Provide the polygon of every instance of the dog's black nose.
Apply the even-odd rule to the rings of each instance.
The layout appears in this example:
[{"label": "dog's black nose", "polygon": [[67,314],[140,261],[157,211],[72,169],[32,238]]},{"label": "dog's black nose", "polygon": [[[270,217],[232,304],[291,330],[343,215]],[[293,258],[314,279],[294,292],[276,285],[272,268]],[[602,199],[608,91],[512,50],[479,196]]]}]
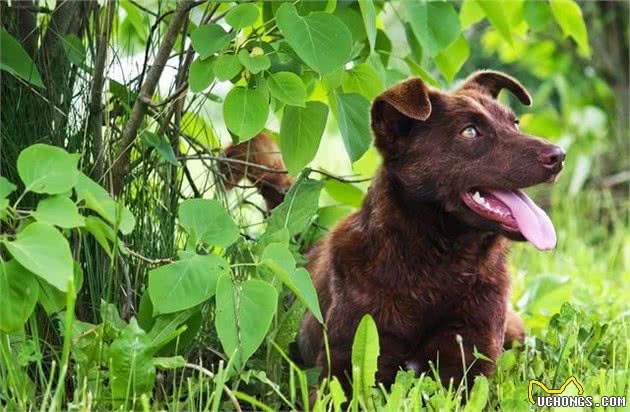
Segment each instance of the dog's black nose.
[{"label": "dog's black nose", "polygon": [[561,147],[555,146],[551,146],[541,151],[538,157],[543,166],[548,169],[555,171],[560,171],[563,165],[563,162],[566,156],[565,151]]}]

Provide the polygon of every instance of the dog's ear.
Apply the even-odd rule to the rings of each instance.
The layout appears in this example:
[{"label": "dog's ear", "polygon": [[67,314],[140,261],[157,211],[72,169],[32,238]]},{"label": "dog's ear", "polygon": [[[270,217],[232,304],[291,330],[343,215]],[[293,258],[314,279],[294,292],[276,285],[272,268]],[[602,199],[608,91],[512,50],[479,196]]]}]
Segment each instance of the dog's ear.
[{"label": "dog's ear", "polygon": [[517,97],[521,103],[528,106],[532,104],[532,99],[529,93],[521,83],[513,77],[497,71],[489,70],[483,70],[475,73],[465,80],[458,90],[476,90],[496,98],[502,89],[507,89]]},{"label": "dog's ear", "polygon": [[415,78],[398,84],[380,94],[373,102],[371,110],[372,127],[376,137],[378,146],[379,140],[386,139],[392,139],[407,134],[414,120],[417,121],[424,121],[428,119],[431,114],[432,109],[431,102],[429,98],[429,90],[422,80]]}]

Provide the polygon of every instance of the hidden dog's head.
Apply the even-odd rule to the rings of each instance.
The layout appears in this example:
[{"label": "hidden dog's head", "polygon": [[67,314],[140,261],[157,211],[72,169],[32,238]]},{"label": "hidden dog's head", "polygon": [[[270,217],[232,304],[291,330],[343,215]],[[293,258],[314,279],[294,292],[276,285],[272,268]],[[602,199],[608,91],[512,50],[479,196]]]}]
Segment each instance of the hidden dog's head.
[{"label": "hidden dog's head", "polygon": [[532,100],[526,89],[514,78],[496,71],[480,71],[468,78],[456,91],[448,93],[429,88],[419,79],[408,80],[389,89],[375,99],[371,111],[376,146],[382,154],[386,170],[396,177],[408,197],[415,201],[436,203],[468,225],[481,230],[498,232],[514,240],[527,240],[540,249],[552,249],[556,242],[555,231],[548,216],[520,189],[541,183],[554,181],[562,168],[565,154],[562,149],[539,138],[527,135],[520,131],[518,119],[510,109],[498,103],[496,97],[502,89],[510,90],[524,105],[531,105]]}]

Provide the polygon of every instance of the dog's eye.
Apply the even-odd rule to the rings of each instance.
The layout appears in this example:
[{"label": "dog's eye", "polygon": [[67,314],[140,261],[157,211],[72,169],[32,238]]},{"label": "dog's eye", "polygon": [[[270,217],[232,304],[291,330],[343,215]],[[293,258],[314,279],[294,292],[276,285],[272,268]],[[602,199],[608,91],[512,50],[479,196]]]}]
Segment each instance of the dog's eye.
[{"label": "dog's eye", "polygon": [[477,129],[475,127],[471,126],[470,126],[466,128],[461,132],[461,135],[466,138],[474,138],[478,137],[479,133]]},{"label": "dog's eye", "polygon": [[517,131],[520,130],[520,123],[519,119],[515,119],[514,122],[514,126]]}]

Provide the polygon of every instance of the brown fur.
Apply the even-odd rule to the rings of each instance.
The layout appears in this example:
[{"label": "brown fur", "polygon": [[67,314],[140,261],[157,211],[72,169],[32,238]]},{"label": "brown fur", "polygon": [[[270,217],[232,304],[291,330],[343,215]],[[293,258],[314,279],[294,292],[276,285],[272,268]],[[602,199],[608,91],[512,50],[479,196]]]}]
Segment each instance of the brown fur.
[{"label": "brown fur", "polygon": [[[371,314],[377,323],[381,348],[377,378],[388,385],[401,368],[412,368],[419,372],[429,371],[429,361],[438,365],[442,380],[460,379],[463,373],[461,350],[456,337],[461,335],[465,364],[471,365],[471,373],[490,375],[494,370],[494,363],[474,359],[473,347],[493,360],[514,341],[524,339],[523,321],[509,308],[510,277],[506,265],[506,240],[524,240],[522,235],[507,231],[497,224],[474,213],[463,204],[459,194],[478,187],[512,190],[553,180],[562,167],[561,161],[543,165],[548,152],[557,153],[559,149],[537,138],[523,135],[515,126],[513,113],[494,100],[501,88],[508,88],[525,104],[531,104],[531,98],[523,86],[514,79],[498,72],[484,71],[471,76],[456,92],[446,93],[431,89],[417,78],[396,86],[377,97],[372,107],[372,124],[376,146],[383,156],[383,164],[370,189],[360,210],[339,223],[329,236],[310,250],[308,268],[317,290],[327,329],[331,360],[329,369],[324,349],[322,327],[309,312],[305,315],[298,341],[305,364],[324,368],[322,378],[332,373],[346,383],[350,373],[352,340],[357,324],[365,313]],[[472,123],[482,132],[479,138],[465,138],[459,133]],[[263,136],[253,141],[257,144],[266,141]],[[260,162],[269,165],[268,156]]]}]

